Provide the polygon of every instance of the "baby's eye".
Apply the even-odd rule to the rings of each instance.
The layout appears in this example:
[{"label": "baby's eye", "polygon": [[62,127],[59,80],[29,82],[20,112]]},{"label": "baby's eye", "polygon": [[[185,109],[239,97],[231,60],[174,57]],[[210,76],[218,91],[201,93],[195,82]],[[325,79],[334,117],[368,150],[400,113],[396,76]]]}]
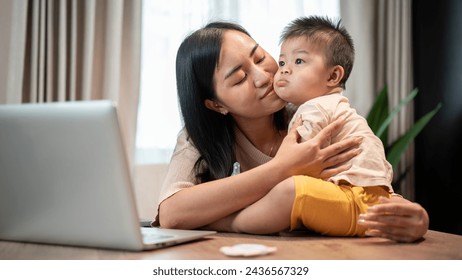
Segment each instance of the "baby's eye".
[{"label": "baby's eye", "polygon": [[303,63],[303,60],[299,58],[295,60],[295,64],[299,64]]},{"label": "baby's eye", "polygon": [[279,66],[281,67],[285,65],[285,62],[283,61],[279,61]]}]

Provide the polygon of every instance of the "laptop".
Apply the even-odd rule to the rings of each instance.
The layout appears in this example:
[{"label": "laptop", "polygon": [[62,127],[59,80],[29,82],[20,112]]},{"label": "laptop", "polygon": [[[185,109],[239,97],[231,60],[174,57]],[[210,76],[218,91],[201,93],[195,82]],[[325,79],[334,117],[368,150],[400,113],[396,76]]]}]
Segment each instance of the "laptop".
[{"label": "laptop", "polygon": [[176,230],[142,227],[137,213],[131,177],[127,162],[119,127],[116,107],[109,101],[79,101],[38,104],[0,105],[0,240],[29,242],[140,251],[164,247],[199,239],[216,232],[213,231],[189,230]]}]

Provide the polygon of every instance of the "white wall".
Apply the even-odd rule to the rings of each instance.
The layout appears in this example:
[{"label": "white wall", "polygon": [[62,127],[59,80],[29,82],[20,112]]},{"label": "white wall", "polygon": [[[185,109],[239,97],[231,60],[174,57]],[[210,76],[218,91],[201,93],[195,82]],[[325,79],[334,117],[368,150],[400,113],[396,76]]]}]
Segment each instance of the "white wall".
[{"label": "white wall", "polygon": [[168,168],[168,164],[153,164],[151,165],[137,165],[135,171],[134,181],[135,187],[135,194],[136,198],[139,217],[142,219],[153,220],[157,214],[157,208],[158,198],[161,186],[166,174]]}]

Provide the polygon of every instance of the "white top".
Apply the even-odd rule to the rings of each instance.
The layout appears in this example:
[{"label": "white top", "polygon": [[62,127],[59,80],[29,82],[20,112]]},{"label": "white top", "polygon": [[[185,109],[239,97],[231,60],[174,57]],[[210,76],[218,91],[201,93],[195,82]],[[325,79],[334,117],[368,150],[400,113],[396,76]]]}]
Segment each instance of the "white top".
[{"label": "white top", "polygon": [[[163,183],[159,197],[159,203],[182,189],[190,187],[198,184],[195,177],[194,168],[195,163],[199,157],[199,153],[197,150],[189,140],[186,132],[182,130],[177,139],[177,143],[169,165],[168,171],[165,179]],[[272,158],[258,150],[244,135],[238,128],[235,129],[236,143],[236,159],[240,165],[240,171],[243,172],[261,165],[271,160]]]}]

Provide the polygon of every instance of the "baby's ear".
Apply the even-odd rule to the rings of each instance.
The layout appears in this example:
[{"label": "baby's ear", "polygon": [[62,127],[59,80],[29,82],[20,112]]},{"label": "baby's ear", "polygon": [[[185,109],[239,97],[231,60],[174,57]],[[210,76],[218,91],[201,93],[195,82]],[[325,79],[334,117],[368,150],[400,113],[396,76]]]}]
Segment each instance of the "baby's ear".
[{"label": "baby's ear", "polygon": [[339,65],[338,65],[331,67],[330,76],[328,81],[328,85],[333,87],[334,86],[339,86],[344,76],[345,72],[343,67]]}]

